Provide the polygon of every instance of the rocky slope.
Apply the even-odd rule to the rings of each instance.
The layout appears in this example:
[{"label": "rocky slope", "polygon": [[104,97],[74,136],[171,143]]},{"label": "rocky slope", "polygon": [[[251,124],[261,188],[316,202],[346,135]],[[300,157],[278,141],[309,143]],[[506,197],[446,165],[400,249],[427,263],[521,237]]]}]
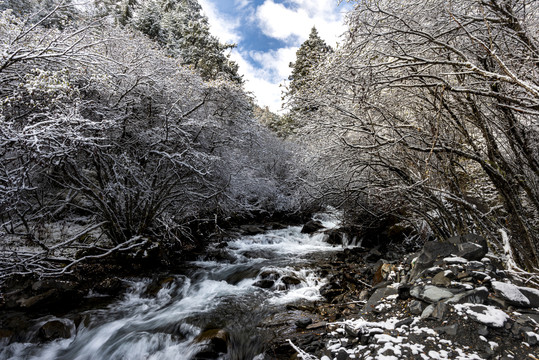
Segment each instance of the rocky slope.
[{"label": "rocky slope", "polygon": [[274,327],[275,339],[268,353],[269,358],[283,359],[295,358],[329,360],[370,359],[539,359],[539,291],[510,277],[497,257],[487,252],[487,243],[482,237],[471,235],[451,238],[446,242],[427,242],[419,253],[408,255],[399,252],[371,250],[359,248],[348,249],[321,265],[323,275],[328,275],[330,282],[321,291],[327,300],[310,306],[288,306],[288,317],[281,315],[281,326]]}]

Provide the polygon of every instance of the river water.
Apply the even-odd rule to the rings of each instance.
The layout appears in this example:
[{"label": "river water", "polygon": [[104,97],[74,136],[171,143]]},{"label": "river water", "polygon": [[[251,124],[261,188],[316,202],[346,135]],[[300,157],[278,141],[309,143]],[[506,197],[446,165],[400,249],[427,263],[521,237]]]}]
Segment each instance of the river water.
[{"label": "river water", "polygon": [[[268,316],[284,311],[286,304],[302,301],[313,301],[320,298],[319,291],[326,281],[318,277],[312,265],[319,258],[343,249],[333,247],[323,241],[323,234],[308,235],[300,233],[301,227],[290,227],[252,236],[245,236],[229,242],[227,247],[221,250],[224,260],[216,261],[197,261],[190,263],[187,275],[172,275],[161,289],[155,294],[148,296],[147,288],[152,283],[150,279],[130,280],[130,290],[118,301],[102,309],[94,309],[79,313],[80,325],[68,318],[45,317],[35,328],[50,320],[60,320],[71,328],[71,337],[43,344],[29,342],[13,343],[0,349],[0,359],[127,360],[173,359],[180,360],[197,359],[209,342],[199,335],[209,329],[222,329],[228,336],[228,349],[218,358],[234,360],[272,358],[264,356],[264,346],[267,339],[257,325]],[[315,216],[327,229],[338,225],[338,216],[334,214],[320,214]]]}]

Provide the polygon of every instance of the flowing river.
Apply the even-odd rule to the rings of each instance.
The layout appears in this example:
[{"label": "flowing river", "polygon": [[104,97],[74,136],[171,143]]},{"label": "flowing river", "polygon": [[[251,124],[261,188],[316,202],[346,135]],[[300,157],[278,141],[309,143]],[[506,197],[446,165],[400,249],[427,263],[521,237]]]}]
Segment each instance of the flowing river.
[{"label": "flowing river", "polygon": [[[219,329],[226,333],[228,350],[220,355],[219,359],[267,359],[264,354],[264,345],[267,340],[259,326],[261,321],[275,314],[285,311],[286,304],[302,301],[313,301],[320,298],[319,291],[326,281],[318,277],[313,266],[317,259],[341,250],[324,242],[323,234],[308,235],[300,233],[301,227],[290,227],[251,236],[244,236],[229,242],[227,247],[221,250],[226,260],[214,261],[197,261],[190,263],[186,275],[172,275],[156,294],[148,296],[147,288],[151,283],[150,279],[130,280],[130,290],[119,300],[103,309],[89,310],[79,313],[77,323],[67,318],[43,317],[41,324],[53,320],[62,321],[71,328],[71,337],[41,344],[27,342],[13,343],[0,349],[0,359],[124,360],[172,359],[176,360],[201,359],[209,341],[202,334],[209,329]],[[320,214],[315,216],[327,228],[335,227],[339,223],[335,214]]]}]

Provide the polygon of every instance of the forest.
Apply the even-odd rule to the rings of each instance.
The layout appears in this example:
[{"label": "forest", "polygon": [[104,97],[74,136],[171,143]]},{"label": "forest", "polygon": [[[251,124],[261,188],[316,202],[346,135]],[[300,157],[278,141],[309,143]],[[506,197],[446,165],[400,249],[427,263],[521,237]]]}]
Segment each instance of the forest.
[{"label": "forest", "polygon": [[69,1],[7,0],[0,4],[0,41],[2,52],[0,67],[0,235],[1,239],[0,279],[21,275],[53,276],[63,274],[85,260],[103,258],[115,253],[139,253],[157,248],[180,252],[219,235],[228,225],[265,219],[304,218],[328,204],[342,210],[350,237],[363,238],[398,229],[408,241],[421,242],[469,233],[482,234],[492,250],[504,256],[512,268],[533,271],[539,267],[539,74],[539,3],[527,0],[402,1],[398,0],[351,1],[355,6],[347,15],[347,30],[338,49],[328,47],[314,28],[291,66],[290,82],[284,94],[286,113],[280,116],[263,109],[243,88],[243,81],[227,51],[236,45],[221,43],[211,32],[197,0],[96,1],[83,5]]},{"label": "forest", "polygon": [[[539,0],[347,0],[346,31],[335,48],[328,45],[315,26],[297,51],[282,93],[283,111],[275,114],[249,91],[231,52],[238,44],[221,42],[213,33],[199,0],[0,0],[0,359],[131,360],[167,359],[214,360],[483,359],[538,359],[539,334]],[[290,0],[274,6],[305,4],[304,0]]]}]

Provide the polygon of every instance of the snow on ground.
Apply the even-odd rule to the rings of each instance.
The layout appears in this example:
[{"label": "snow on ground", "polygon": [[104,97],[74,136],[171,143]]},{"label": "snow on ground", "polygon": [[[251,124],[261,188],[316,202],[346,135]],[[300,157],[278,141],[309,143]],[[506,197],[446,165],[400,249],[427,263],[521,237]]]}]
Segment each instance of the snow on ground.
[{"label": "snow on ground", "polygon": [[503,311],[493,306],[486,305],[468,304],[455,304],[454,307],[458,313],[463,315],[466,314],[470,316],[477,321],[489,326],[498,327],[503,327],[505,323],[510,317]]},{"label": "snow on ground", "polygon": [[[401,319],[397,317],[392,317],[382,321],[374,322],[361,318],[332,323],[328,327],[333,329],[330,333],[331,338],[327,343],[326,349],[332,353],[334,357],[323,356],[318,360],[330,360],[337,359],[339,353],[345,352],[350,359],[379,360],[396,360],[407,358],[447,360],[451,359],[462,360],[480,360],[484,358],[469,349],[457,347],[452,341],[441,338],[437,332],[428,327],[419,325],[419,317],[414,318],[412,324],[396,327]],[[350,340],[345,336],[350,332],[356,332],[373,338],[367,343],[350,346]],[[314,360],[318,358],[300,351],[299,358],[306,360]],[[437,347],[437,350],[425,350],[429,344],[429,348]],[[413,339],[411,335],[416,339],[422,339],[421,343]],[[492,347],[497,346],[496,342],[492,343]]]}]

